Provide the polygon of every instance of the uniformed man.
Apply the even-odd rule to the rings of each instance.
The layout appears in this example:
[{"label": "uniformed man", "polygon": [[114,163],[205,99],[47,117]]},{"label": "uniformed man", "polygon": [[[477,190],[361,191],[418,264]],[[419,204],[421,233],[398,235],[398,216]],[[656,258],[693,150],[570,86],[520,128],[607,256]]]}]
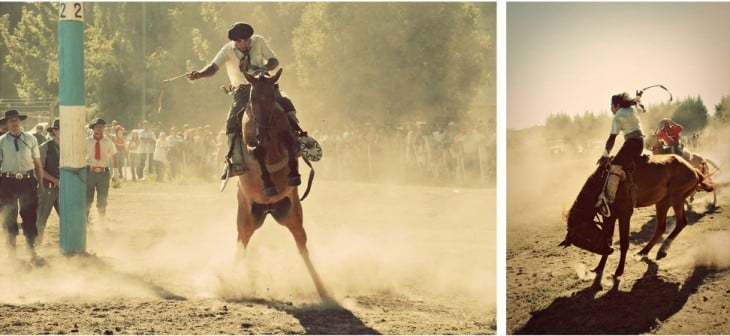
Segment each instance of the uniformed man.
[{"label": "uniformed man", "polygon": [[43,169],[43,182],[44,190],[40,193],[36,225],[38,236],[36,240],[37,246],[42,243],[45,227],[52,208],[55,208],[57,214],[60,216],[59,212],[60,160],[60,121],[57,117],[50,126],[46,128],[51,139],[40,145],[40,156]]},{"label": "uniformed man", "polygon": [[87,143],[87,168],[88,168],[86,193],[87,193],[87,215],[94,200],[95,191],[97,194],[97,198],[96,202],[99,219],[99,224],[103,227],[106,223],[107,196],[109,192],[110,178],[116,180],[114,169],[116,165],[115,155],[117,151],[116,146],[112,140],[104,135],[106,121],[100,118],[96,118],[88,127],[94,131],[92,135],[86,139]]},{"label": "uniformed man", "polygon": [[7,110],[0,122],[7,122],[8,132],[0,137],[0,213],[7,240],[7,246],[10,257],[14,258],[16,254],[16,238],[19,232],[17,220],[18,210],[22,219],[23,234],[34,261],[38,258],[35,252],[35,241],[37,236],[36,221],[39,188],[44,189],[39,183],[43,178],[43,170],[40,159],[39,147],[36,139],[32,134],[22,131],[21,122],[26,119],[28,115],[22,115],[16,110]]}]

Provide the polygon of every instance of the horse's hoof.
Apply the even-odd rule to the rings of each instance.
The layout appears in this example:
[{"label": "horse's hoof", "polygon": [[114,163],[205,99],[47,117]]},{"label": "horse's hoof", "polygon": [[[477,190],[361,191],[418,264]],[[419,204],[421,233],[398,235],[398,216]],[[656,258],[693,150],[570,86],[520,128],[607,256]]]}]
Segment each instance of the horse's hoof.
[{"label": "horse's hoof", "polygon": [[287,182],[289,187],[290,186],[299,186],[301,183],[301,178],[298,174],[297,176],[289,176]]},{"label": "horse's hoof", "polygon": [[624,271],[622,268],[621,270],[617,270],[614,274],[614,278],[616,278],[616,279],[623,275]]},{"label": "horse's hoof", "polygon": [[271,186],[267,187],[264,187],[263,192],[265,196],[274,196],[278,194],[278,191],[275,186]]},{"label": "horse's hoof", "polygon": [[667,253],[665,251],[661,250],[657,253],[656,259],[659,260],[667,256]]}]

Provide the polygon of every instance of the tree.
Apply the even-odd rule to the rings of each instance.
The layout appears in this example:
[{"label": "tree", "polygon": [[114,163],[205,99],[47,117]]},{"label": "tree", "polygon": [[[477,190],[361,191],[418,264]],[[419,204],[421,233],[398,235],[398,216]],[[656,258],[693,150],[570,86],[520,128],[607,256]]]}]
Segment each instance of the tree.
[{"label": "tree", "polygon": [[684,132],[690,133],[689,132],[701,131],[707,125],[708,119],[708,114],[707,109],[703,103],[701,98],[698,95],[696,98],[690,97],[680,101],[673,115],[672,119],[684,127]]},{"label": "tree", "polygon": [[722,96],[720,103],[715,106],[715,117],[719,124],[725,124],[730,122],[730,95]]}]

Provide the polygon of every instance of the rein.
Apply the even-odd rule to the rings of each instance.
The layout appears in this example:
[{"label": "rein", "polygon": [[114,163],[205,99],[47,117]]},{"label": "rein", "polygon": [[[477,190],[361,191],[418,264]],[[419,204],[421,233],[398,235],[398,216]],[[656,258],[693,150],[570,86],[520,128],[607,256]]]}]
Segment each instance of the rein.
[{"label": "rein", "polygon": [[[255,124],[256,128],[256,139],[259,143],[258,145],[263,146],[263,140],[258,138],[261,133],[263,133],[258,130],[262,128],[267,130],[266,135],[270,138],[269,130],[273,128],[274,116],[277,113],[276,108],[276,101],[272,112],[269,113],[268,122],[265,124],[260,121],[253,112],[253,84],[249,92],[248,114]],[[301,202],[307,197],[310,192],[315,172],[311,163],[303,154],[301,157],[304,161],[306,165],[311,169],[308,177],[307,186],[304,193],[300,198]],[[267,165],[267,169],[271,172],[277,171],[283,168],[288,160],[288,156],[281,160],[283,161],[271,166]],[[288,155],[297,155],[294,153],[288,153]]]}]

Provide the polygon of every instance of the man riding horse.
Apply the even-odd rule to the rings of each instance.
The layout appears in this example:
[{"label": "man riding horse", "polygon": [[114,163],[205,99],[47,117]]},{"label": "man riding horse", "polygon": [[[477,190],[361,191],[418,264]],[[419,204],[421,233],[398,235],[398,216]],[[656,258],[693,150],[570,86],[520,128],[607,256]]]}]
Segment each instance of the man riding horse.
[{"label": "man riding horse", "polygon": [[610,216],[606,212],[610,204],[614,202],[615,197],[619,182],[627,176],[625,171],[635,167],[635,163],[639,158],[643,149],[643,134],[640,121],[636,111],[635,106],[639,103],[640,95],[635,98],[631,98],[628,93],[624,92],[612,96],[611,101],[611,110],[614,115],[611,128],[610,134],[606,143],[604,153],[598,162],[604,162],[609,159],[609,154],[615,143],[615,139],[619,132],[623,132],[625,137],[624,143],[612,162],[604,190],[601,194],[596,205],[601,211],[604,216]]},{"label": "man riding horse", "polygon": [[[188,75],[188,79],[193,80],[212,76],[225,64],[230,83],[227,92],[233,94],[233,102],[228,112],[226,124],[226,131],[229,151],[226,157],[226,169],[220,179],[224,180],[231,176],[242,175],[248,170],[244,163],[243,154],[241,122],[243,113],[249,102],[250,91],[251,87],[242,73],[256,74],[273,70],[279,65],[278,59],[262,36],[253,34],[254,30],[251,25],[243,22],[237,22],[231,26],[228,32],[228,37],[231,41],[223,46],[209,65],[198,71],[193,71]],[[276,100],[283,112],[287,113],[292,129],[300,142],[307,146],[304,150],[304,154],[308,153],[307,148],[319,145],[300,128],[293,103],[276,85]]]},{"label": "man riding horse", "polygon": [[656,131],[656,136],[659,141],[671,149],[671,153],[679,155],[683,157],[687,160],[691,160],[690,159],[689,155],[685,154],[684,147],[681,142],[681,132],[683,131],[683,127],[675,122],[669,118],[665,118],[660,122],[661,128]]}]

